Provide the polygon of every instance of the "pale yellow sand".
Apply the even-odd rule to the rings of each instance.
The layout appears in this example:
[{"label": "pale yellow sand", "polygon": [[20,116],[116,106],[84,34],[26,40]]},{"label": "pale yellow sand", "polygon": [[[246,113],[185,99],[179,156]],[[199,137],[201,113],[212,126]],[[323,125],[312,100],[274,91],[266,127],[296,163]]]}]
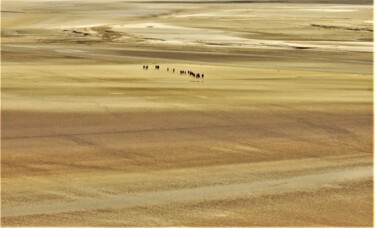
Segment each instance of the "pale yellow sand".
[{"label": "pale yellow sand", "polygon": [[[152,2],[138,1],[24,1],[4,0],[2,4],[2,179],[2,226],[11,226],[237,226],[372,226],[373,188],[372,66],[372,5],[363,1],[323,4],[314,2],[242,3]],[[179,69],[205,73],[205,80],[179,75]],[[167,67],[176,69],[176,73],[167,72]],[[144,64],[150,65],[148,71],[141,69]],[[161,70],[154,70],[155,64],[161,64]]]}]

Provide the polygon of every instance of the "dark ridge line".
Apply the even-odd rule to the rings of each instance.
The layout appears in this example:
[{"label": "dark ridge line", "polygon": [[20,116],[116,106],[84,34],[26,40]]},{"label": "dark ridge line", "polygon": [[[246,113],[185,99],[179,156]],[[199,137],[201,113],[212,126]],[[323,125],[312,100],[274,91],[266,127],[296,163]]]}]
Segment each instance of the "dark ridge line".
[{"label": "dark ridge line", "polygon": [[166,131],[173,131],[184,130],[195,129],[216,128],[222,128],[239,127],[243,127],[248,125],[246,124],[237,124],[233,125],[224,125],[204,126],[190,127],[170,128],[152,129],[130,130],[118,131],[106,132],[102,132],[84,133],[66,134],[46,135],[24,136],[5,137],[1,137],[2,140],[22,139],[43,138],[53,138],[60,137],[79,136],[100,135],[122,134],[133,133],[153,132]]},{"label": "dark ridge line", "polygon": [[181,1],[173,1],[169,0],[163,1],[156,0],[158,1],[152,1],[146,0],[148,1],[126,1],[126,3],[145,3],[150,4],[154,3],[159,4],[216,4],[235,3],[282,3],[282,1],[262,1],[240,0],[233,0],[215,1],[191,1],[187,0]]},{"label": "dark ridge line", "polygon": [[325,29],[337,29],[353,31],[360,31],[373,32],[373,29],[371,28],[356,28],[341,26],[325,25],[315,24],[311,24],[312,27],[320,28]]},{"label": "dark ridge line", "polygon": [[135,1],[129,0],[131,1],[124,1],[124,3],[132,3],[163,4],[224,4],[229,3],[240,4],[263,3],[283,3],[306,4],[314,3],[319,4],[342,4],[365,5],[372,5],[373,3],[372,1],[368,0],[359,0],[350,2],[345,0],[316,0],[318,1],[310,0],[275,0],[263,0],[265,1],[259,0],[224,0],[214,1],[206,0],[202,1],[186,0],[179,1],[179,0],[174,1],[170,0],[164,0],[166,1],[160,0],[152,1],[148,0],[144,1]]},{"label": "dark ridge line", "polygon": [[24,12],[18,11],[13,11],[1,10],[0,12],[3,13],[22,13]]}]

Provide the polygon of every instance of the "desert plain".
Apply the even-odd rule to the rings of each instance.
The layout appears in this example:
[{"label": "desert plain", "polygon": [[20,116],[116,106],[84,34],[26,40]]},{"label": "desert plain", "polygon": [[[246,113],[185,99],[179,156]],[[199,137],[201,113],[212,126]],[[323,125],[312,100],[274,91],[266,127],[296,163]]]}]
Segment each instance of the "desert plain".
[{"label": "desert plain", "polygon": [[[192,0],[123,1],[117,0],[2,0],[1,5],[2,41],[1,114],[1,226],[373,226],[373,1],[319,0],[249,0],[196,1]],[[204,79],[179,74],[180,70],[205,73]]]}]

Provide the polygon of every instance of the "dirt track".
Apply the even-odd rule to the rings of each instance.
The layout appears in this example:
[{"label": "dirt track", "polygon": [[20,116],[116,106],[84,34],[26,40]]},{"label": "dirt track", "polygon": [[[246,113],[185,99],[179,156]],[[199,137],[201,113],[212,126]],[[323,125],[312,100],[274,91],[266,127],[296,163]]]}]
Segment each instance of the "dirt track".
[{"label": "dirt track", "polygon": [[195,201],[205,199],[220,199],[239,196],[248,195],[255,197],[261,194],[282,194],[288,192],[292,192],[296,189],[303,191],[307,189],[311,191],[322,186],[340,182],[371,178],[373,170],[372,165],[362,167],[358,167],[344,170],[326,171],[324,173],[285,178],[276,180],[265,180],[252,183],[223,185],[217,185],[188,189],[164,191],[160,192],[142,193],[133,194],[128,196],[124,196],[108,197],[104,199],[99,199],[83,200],[70,203],[63,203],[53,204],[49,203],[32,205],[25,207],[16,207],[7,209],[3,213],[4,217],[44,214],[54,214],[58,213],[90,210],[103,209],[129,208],[139,206],[147,206],[161,204],[175,203],[181,201]]}]

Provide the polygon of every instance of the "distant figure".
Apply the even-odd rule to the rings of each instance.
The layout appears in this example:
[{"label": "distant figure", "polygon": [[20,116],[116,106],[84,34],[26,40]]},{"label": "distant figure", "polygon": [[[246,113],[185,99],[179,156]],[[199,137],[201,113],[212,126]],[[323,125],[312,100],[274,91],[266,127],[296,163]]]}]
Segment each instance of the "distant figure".
[{"label": "distant figure", "polygon": [[202,79],[204,79],[204,74],[201,75]]},{"label": "distant figure", "polygon": [[196,76],[196,78],[200,78],[200,74],[198,73]]},{"label": "distant figure", "polygon": [[160,67],[161,66],[157,65],[156,64],[155,69],[159,69]]},{"label": "distant figure", "polygon": [[173,74],[175,72],[175,68],[173,68]]},{"label": "distant figure", "polygon": [[169,71],[169,68],[167,68],[167,71]]}]

